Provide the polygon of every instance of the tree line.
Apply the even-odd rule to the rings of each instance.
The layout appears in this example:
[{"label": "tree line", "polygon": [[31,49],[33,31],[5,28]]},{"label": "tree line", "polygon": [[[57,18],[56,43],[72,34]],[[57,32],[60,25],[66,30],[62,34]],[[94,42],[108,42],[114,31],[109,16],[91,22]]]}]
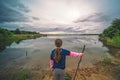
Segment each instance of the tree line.
[{"label": "tree line", "polygon": [[108,44],[115,46],[116,46],[120,47],[120,19],[117,19],[113,20],[113,21],[109,27],[105,29],[101,35],[99,36],[102,36],[104,41]]},{"label": "tree line", "polygon": [[36,38],[41,36],[42,35],[36,32],[25,31],[21,31],[18,27],[17,29],[13,31],[14,30],[8,30],[0,27],[0,51],[4,50],[6,47],[7,46],[8,46],[13,42],[17,42],[21,40],[27,39]]}]

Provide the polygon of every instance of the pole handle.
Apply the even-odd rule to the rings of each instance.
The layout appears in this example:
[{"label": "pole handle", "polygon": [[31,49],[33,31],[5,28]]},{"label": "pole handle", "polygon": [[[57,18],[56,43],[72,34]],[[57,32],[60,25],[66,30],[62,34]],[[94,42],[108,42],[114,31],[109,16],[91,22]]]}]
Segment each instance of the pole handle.
[{"label": "pole handle", "polygon": [[82,53],[84,53],[85,48],[85,44],[82,50]]},{"label": "pole handle", "polygon": [[[75,74],[73,78],[73,80],[75,80],[77,73],[77,72],[79,68],[80,62],[82,61],[82,57],[81,56],[77,66]],[[85,48],[85,44],[82,50],[82,53],[84,53]]]}]

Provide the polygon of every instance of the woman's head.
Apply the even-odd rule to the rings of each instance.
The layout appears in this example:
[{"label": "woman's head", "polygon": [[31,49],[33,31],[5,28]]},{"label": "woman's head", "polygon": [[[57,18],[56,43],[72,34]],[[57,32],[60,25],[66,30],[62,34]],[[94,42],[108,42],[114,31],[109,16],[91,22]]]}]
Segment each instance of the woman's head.
[{"label": "woman's head", "polygon": [[60,48],[62,45],[62,40],[60,39],[56,39],[55,42],[55,46],[58,48],[55,49],[55,53],[54,58],[57,63],[61,60],[61,55],[62,49]]},{"label": "woman's head", "polygon": [[56,39],[55,42],[55,46],[57,47],[61,47],[62,45],[62,40],[60,39]]}]

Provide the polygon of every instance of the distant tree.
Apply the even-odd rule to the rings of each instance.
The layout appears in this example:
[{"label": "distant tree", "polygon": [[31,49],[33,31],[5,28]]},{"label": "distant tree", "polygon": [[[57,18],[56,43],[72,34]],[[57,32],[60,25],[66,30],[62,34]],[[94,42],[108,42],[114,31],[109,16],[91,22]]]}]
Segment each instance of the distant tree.
[{"label": "distant tree", "polygon": [[13,33],[12,33],[6,29],[0,28],[0,51],[4,49],[5,49],[6,45],[9,45],[10,43],[10,37],[11,37]]},{"label": "distant tree", "polygon": [[120,30],[120,19],[116,19],[112,22],[112,26],[116,29]]},{"label": "distant tree", "polygon": [[115,19],[109,27],[103,31],[104,36],[111,38],[112,38],[116,36],[120,36],[120,19]]},{"label": "distant tree", "polygon": [[18,27],[15,31],[15,34],[21,34],[21,32]]}]

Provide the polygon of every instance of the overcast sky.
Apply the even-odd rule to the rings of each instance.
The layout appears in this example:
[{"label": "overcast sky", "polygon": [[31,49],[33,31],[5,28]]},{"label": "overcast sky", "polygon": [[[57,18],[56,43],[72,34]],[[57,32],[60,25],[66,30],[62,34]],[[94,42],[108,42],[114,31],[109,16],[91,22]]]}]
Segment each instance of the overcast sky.
[{"label": "overcast sky", "polygon": [[120,0],[0,0],[0,26],[6,28],[10,29],[14,29],[19,28],[23,30],[28,30],[42,32],[49,32],[53,33],[57,32],[62,33],[100,33],[106,28],[110,25],[111,21],[115,19],[116,18],[120,18],[120,5],[119,7]]}]

